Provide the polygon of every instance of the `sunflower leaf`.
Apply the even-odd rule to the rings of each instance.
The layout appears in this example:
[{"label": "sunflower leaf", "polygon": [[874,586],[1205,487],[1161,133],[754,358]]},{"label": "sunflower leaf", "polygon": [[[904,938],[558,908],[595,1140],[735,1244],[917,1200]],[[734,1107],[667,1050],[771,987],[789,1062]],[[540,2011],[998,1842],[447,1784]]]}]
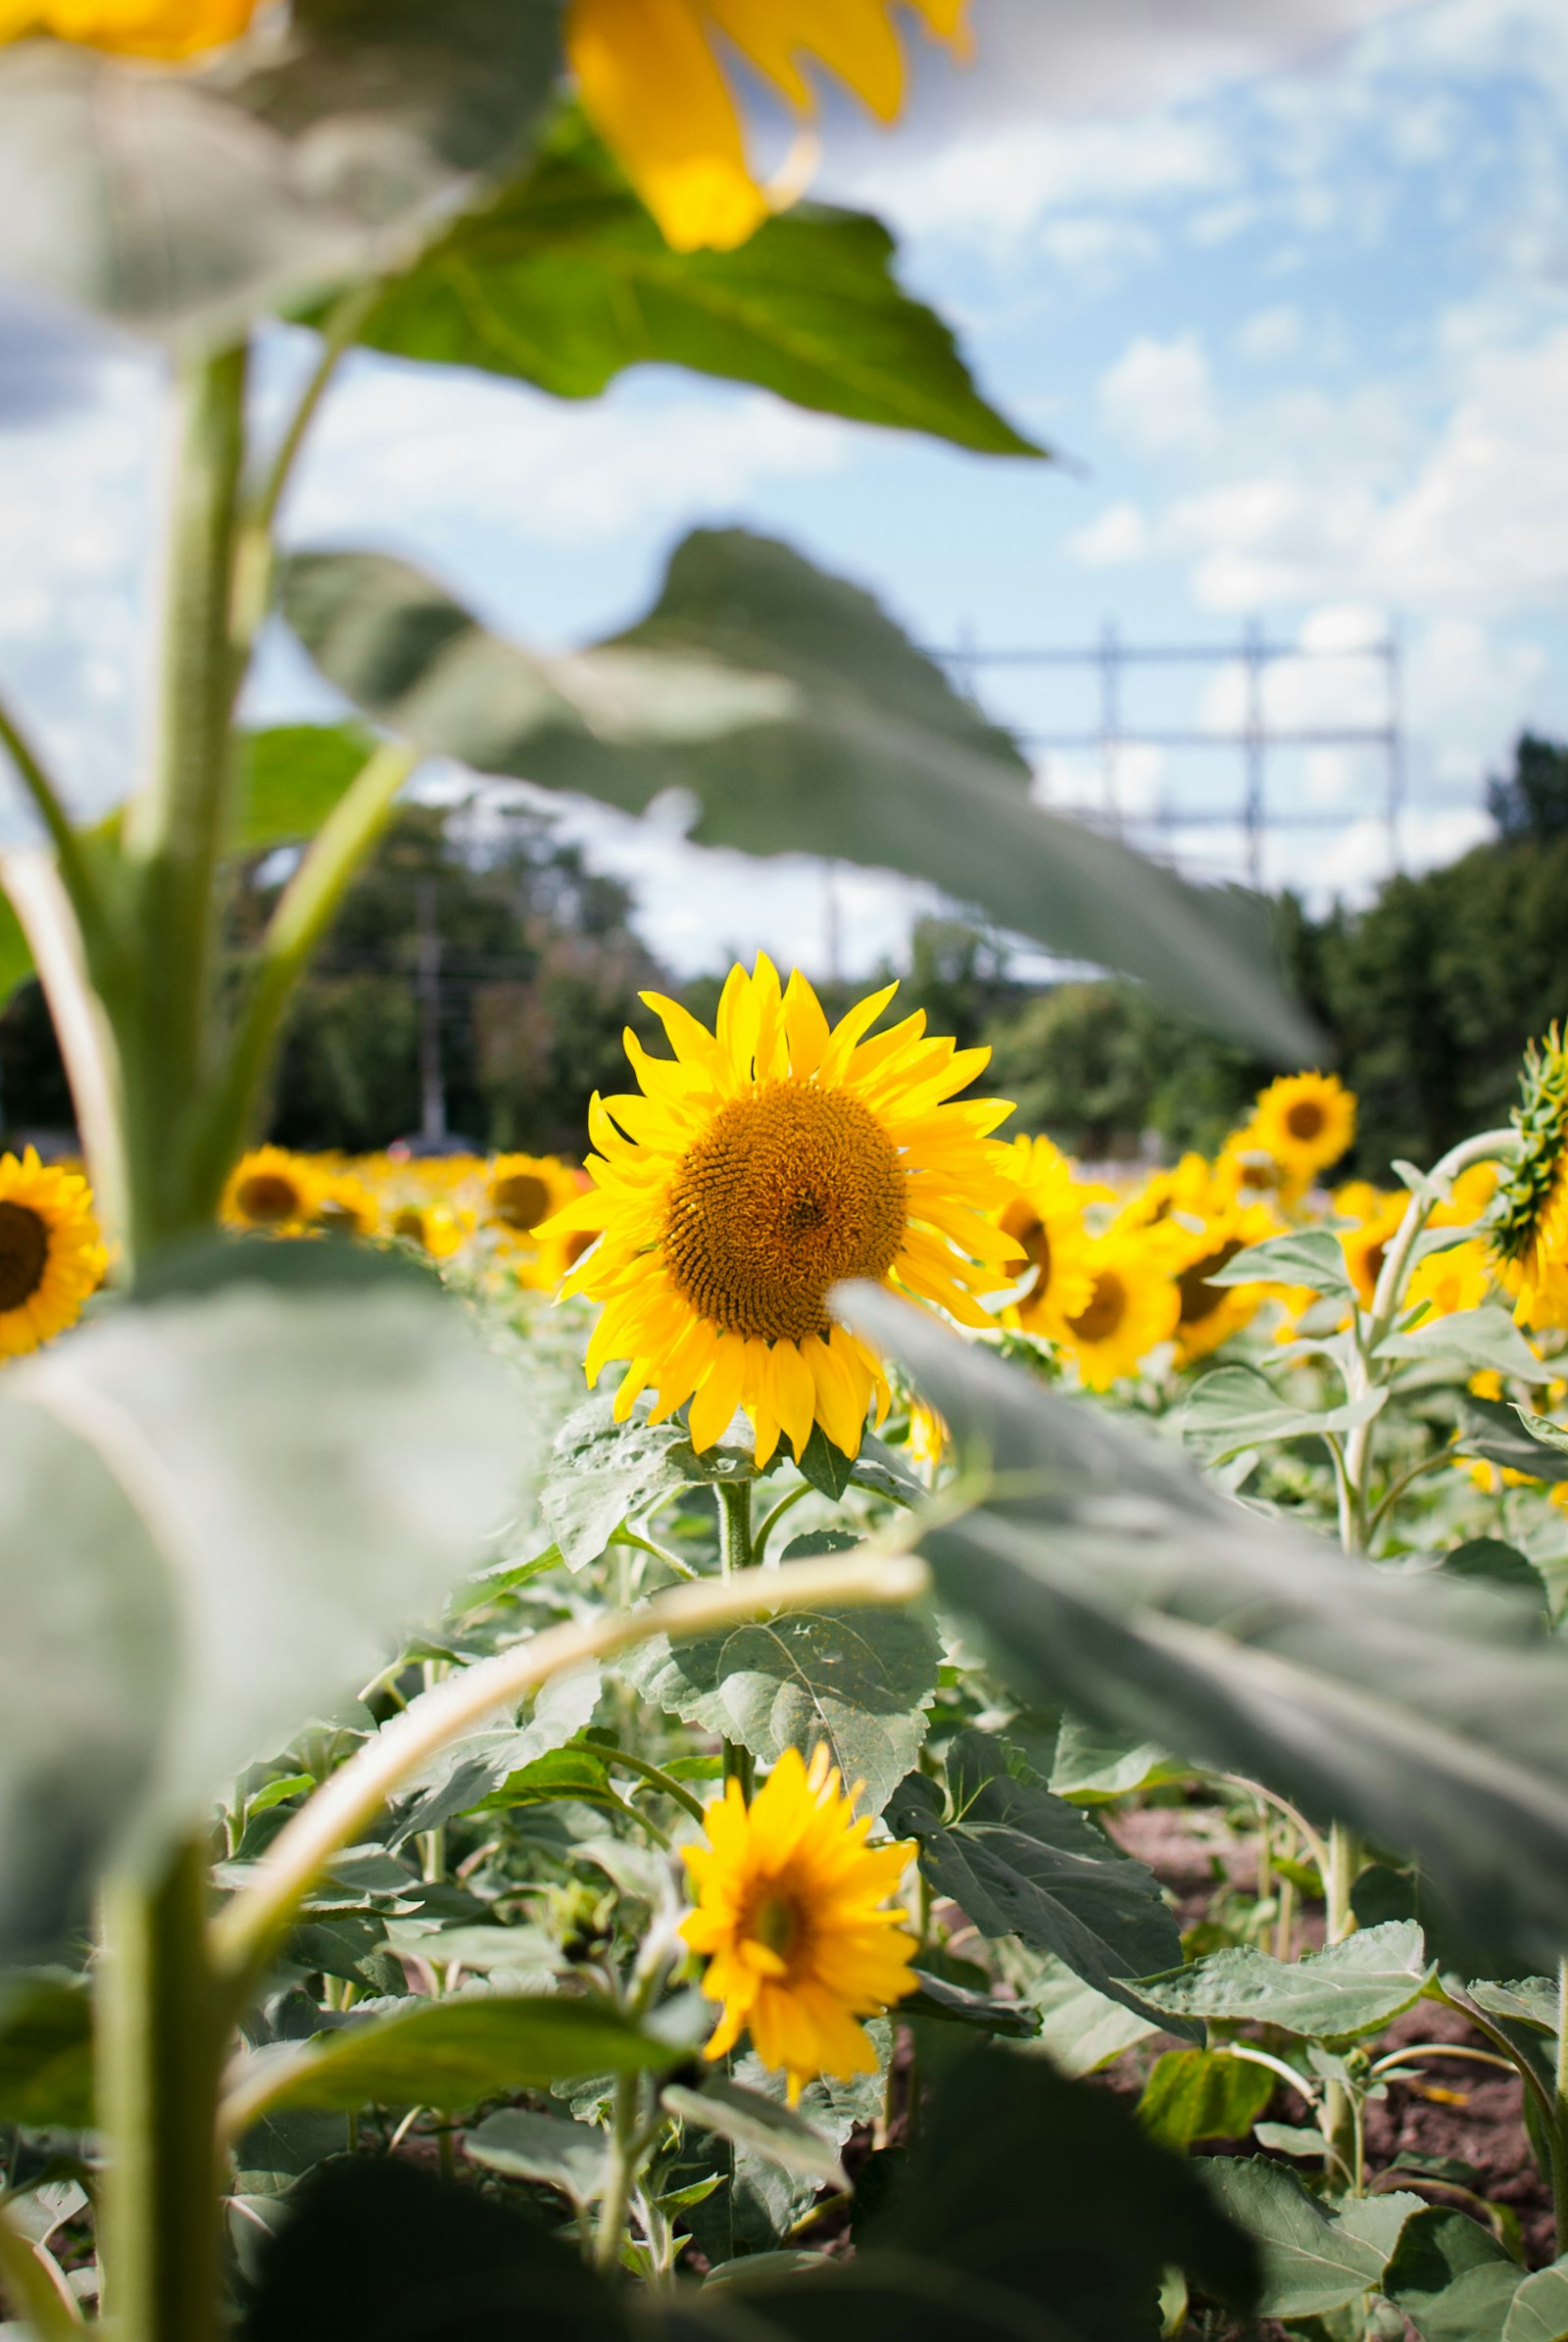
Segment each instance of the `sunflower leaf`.
[{"label": "sunflower leaf", "polygon": [[1250,1945],[1228,1946],[1167,1976],[1145,1980],[1146,2000],[1156,2010],[1212,2020],[1268,2024],[1308,2039],[1348,2039],[1382,2027],[1418,1999],[1436,1969],[1427,1955],[1422,1929],[1409,1920],[1363,1927],[1344,1941],[1287,1964]]},{"label": "sunflower leaf", "polygon": [[547,659],[503,640],[416,569],[379,554],[299,554],[283,568],[283,613],[323,673],[365,712],[426,751],[639,811],[672,789],[696,798],[695,841],[767,855],[802,849],[920,878],[1038,941],[1151,981],[1166,1002],[1297,1062],[1316,1042],[1274,977],[1267,912],[1240,890],[1194,890],[1114,842],[1033,805],[1025,760],[863,592],[815,568],[788,547],[739,530],[698,531],[674,551],[658,605],[637,627],[589,651]]},{"label": "sunflower leaf", "polygon": [[1227,1287],[1263,1283],[1305,1286],[1324,1295],[1352,1295],[1354,1291],[1337,1236],[1326,1230],[1309,1230],[1270,1239],[1236,1253],[1230,1260],[1206,1273],[1206,1283]]},{"label": "sunflower leaf", "polygon": [[1337,2217],[1310,2198],[1294,2172],[1260,2158],[1248,2159],[1200,2159],[1194,2168],[1209,2187],[1215,2203],[1259,2248],[1263,2271],[1262,2293],[1257,2306],[1261,2314],[1294,2318],[1326,2315],[1378,2287],[1408,2218],[1424,2209],[1420,2197],[1406,2192],[1351,2200]]},{"label": "sunflower leaf", "polygon": [[1450,1360],[1468,1369],[1496,1372],[1528,1381],[1542,1381],[1548,1373],[1505,1310],[1494,1306],[1483,1306],[1428,1319],[1407,1332],[1391,1335],[1379,1346],[1375,1355],[1398,1364],[1422,1364],[1437,1360]]},{"label": "sunflower leaf", "polygon": [[1378,1414],[1388,1395],[1384,1390],[1325,1410],[1299,1408],[1278,1394],[1262,1374],[1245,1365],[1212,1368],[1196,1381],[1176,1411],[1176,1422],[1184,1438],[1202,1447],[1215,1464],[1258,1443],[1317,1435],[1325,1438],[1353,1429]]},{"label": "sunflower leaf", "polygon": [[771,2160],[790,2175],[845,2190],[850,2186],[835,2143],[791,2108],[777,2104],[771,2097],[737,2086],[716,2074],[705,2075],[701,2088],[674,2083],[664,2085],[660,2102],[684,2122]]},{"label": "sunflower leaf", "polygon": [[684,1468],[685,1432],[679,1424],[649,1425],[644,1411],[623,1424],[614,1421],[611,1399],[592,1398],[574,1410],[561,1427],[552,1453],[551,1468],[540,1498],[540,1512],[567,1566],[575,1572],[598,1558],[623,1521],[689,1484],[692,1475]]},{"label": "sunflower leaf", "polygon": [[1501,1401],[1489,1400],[1466,1393],[1460,1396],[1461,1428],[1457,1442],[1459,1451],[1553,1485],[1568,1482],[1568,1456],[1552,1441],[1544,1440],[1532,1429],[1528,1412]]}]

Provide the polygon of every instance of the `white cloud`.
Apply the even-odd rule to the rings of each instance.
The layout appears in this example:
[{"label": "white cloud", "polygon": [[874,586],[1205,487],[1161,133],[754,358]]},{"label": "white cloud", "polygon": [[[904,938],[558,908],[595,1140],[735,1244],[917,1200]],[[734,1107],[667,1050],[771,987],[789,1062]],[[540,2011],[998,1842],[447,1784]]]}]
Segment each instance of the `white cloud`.
[{"label": "white cloud", "polygon": [[1094,521],[1068,539],[1068,551],[1084,564],[1101,568],[1146,559],[1155,548],[1146,517],[1138,506],[1124,500],[1110,507]]},{"label": "white cloud", "polygon": [[1139,336],[1102,379],[1099,395],[1102,412],[1110,429],[1134,448],[1152,454],[1187,448],[1207,438],[1212,426],[1211,379],[1207,361],[1197,337],[1189,334],[1166,341]]},{"label": "white cloud", "polygon": [[1236,350],[1243,358],[1257,364],[1269,364],[1293,356],[1300,349],[1303,338],[1303,322],[1299,309],[1292,304],[1276,304],[1253,313],[1238,330],[1235,339]]}]

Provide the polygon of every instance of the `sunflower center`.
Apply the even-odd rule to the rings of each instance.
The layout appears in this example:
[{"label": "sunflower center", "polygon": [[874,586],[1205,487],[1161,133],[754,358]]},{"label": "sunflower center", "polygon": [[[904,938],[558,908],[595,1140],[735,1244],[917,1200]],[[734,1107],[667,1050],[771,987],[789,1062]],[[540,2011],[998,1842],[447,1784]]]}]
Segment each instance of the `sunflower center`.
[{"label": "sunflower center", "polygon": [[43,1280],[48,1256],[48,1228],[41,1215],[26,1206],[10,1200],[0,1201],[0,1312],[19,1308],[37,1292]]},{"label": "sunflower center", "polygon": [[544,1181],[532,1173],[514,1173],[500,1178],[493,1184],[491,1195],[494,1214],[507,1225],[521,1232],[531,1232],[547,1214],[550,1201],[550,1193]]},{"label": "sunflower center", "polygon": [[794,1901],[783,1893],[773,1892],[762,1898],[752,1917],[748,1933],[780,1959],[787,1959],[796,1941],[799,1930],[799,1915]]},{"label": "sunflower center", "polygon": [[1025,1200],[1007,1206],[1002,1217],[1002,1228],[1018,1244],[1034,1267],[1034,1273],[1018,1296],[1021,1301],[1039,1297],[1049,1289],[1052,1265],[1052,1249],[1048,1229]]},{"label": "sunflower center", "polygon": [[258,1222],[272,1222],[286,1220],[298,1215],[301,1197],[292,1181],[277,1172],[260,1172],[249,1176],[239,1185],[235,1196],[236,1206],[245,1217]]},{"label": "sunflower center", "polygon": [[1311,1098],[1301,1098],[1293,1103],[1285,1115],[1286,1125],[1294,1138],[1303,1142],[1308,1142],[1318,1137],[1324,1127],[1325,1115],[1321,1102]]},{"label": "sunflower center", "polygon": [[400,1206],[394,1213],[391,1224],[394,1235],[423,1245],[425,1240],[424,1214],[419,1207],[412,1205]]},{"label": "sunflower center", "polygon": [[664,1238],[665,1259],[673,1284],[694,1309],[728,1333],[779,1342],[828,1333],[825,1295],[842,1279],[884,1279],[897,1256],[906,1223],[905,1176],[892,1143],[867,1107],[845,1092],[775,1083],[754,1097],[730,1100],[684,1158],[671,1188]]},{"label": "sunflower center", "polygon": [[1200,1323],[1211,1315],[1224,1300],[1228,1289],[1207,1282],[1215,1272],[1226,1265],[1243,1248],[1240,1239],[1230,1239],[1214,1251],[1189,1266],[1177,1280],[1180,1296],[1180,1323],[1190,1326]]},{"label": "sunflower center", "polygon": [[1120,1275],[1111,1269],[1099,1272],[1091,1299],[1082,1314],[1068,1318],[1067,1322],[1076,1338],[1084,1342],[1098,1342],[1109,1339],[1121,1324],[1128,1302],[1127,1289]]}]

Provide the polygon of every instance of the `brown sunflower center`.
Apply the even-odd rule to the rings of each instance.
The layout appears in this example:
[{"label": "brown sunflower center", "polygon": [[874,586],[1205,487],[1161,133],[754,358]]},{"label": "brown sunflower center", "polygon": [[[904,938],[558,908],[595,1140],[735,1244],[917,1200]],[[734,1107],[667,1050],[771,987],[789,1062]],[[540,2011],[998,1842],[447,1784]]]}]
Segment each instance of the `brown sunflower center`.
[{"label": "brown sunflower center", "polygon": [[43,1280],[49,1249],[48,1226],[39,1213],[26,1206],[10,1200],[0,1201],[0,1311],[11,1311],[21,1306],[37,1292]]},{"label": "brown sunflower center", "polygon": [[1099,1342],[1109,1339],[1118,1329],[1126,1312],[1129,1297],[1126,1286],[1120,1275],[1112,1270],[1102,1270],[1098,1274],[1091,1299],[1082,1313],[1068,1318],[1067,1322],[1075,1338],[1087,1343]]},{"label": "brown sunflower center", "polygon": [[397,1208],[393,1215],[391,1224],[394,1235],[420,1244],[425,1243],[425,1223],[423,1210],[416,1205],[405,1205]]},{"label": "brown sunflower center", "polygon": [[533,1173],[514,1173],[501,1177],[493,1183],[491,1194],[492,1207],[496,1217],[511,1227],[521,1232],[530,1232],[546,1217],[551,1198],[549,1190],[543,1180]]},{"label": "brown sunflower center", "polygon": [[235,1203],[242,1216],[257,1222],[278,1222],[298,1216],[301,1208],[301,1195],[295,1184],[283,1174],[273,1171],[253,1173],[240,1183],[235,1193]]},{"label": "brown sunflower center", "polygon": [[1002,1229],[1020,1246],[1033,1266],[1033,1273],[1018,1297],[1020,1301],[1039,1298],[1049,1290],[1052,1268],[1052,1248],[1048,1230],[1028,1202],[1021,1198],[1006,1207],[1002,1218]]},{"label": "brown sunflower center", "polygon": [[1190,1265],[1177,1280],[1180,1296],[1180,1323],[1190,1326],[1201,1323],[1221,1305],[1229,1289],[1208,1282],[1215,1272],[1229,1263],[1243,1247],[1240,1239],[1227,1240],[1218,1249]]},{"label": "brown sunflower center", "polygon": [[1286,1125],[1293,1137],[1301,1142],[1308,1142],[1318,1137],[1324,1128],[1325,1112],[1320,1100],[1312,1098],[1302,1098],[1294,1102],[1287,1111],[1285,1118]]},{"label": "brown sunflower center", "polygon": [[751,1098],[730,1100],[683,1160],[672,1186],[664,1237],[665,1259],[674,1285],[693,1309],[728,1333],[778,1341],[828,1333],[824,1296],[842,1279],[884,1279],[897,1255],[906,1225],[906,1184],[895,1147],[868,1108],[844,1092],[777,1083]]}]

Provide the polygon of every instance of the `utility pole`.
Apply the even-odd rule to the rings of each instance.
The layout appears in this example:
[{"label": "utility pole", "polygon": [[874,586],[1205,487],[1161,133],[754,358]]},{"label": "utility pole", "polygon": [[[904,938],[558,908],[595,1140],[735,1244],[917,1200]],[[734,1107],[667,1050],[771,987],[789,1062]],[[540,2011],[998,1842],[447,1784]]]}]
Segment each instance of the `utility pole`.
[{"label": "utility pole", "polygon": [[419,1059],[422,1141],[437,1146],[446,1144],[447,1128],[441,1031],[441,941],[438,920],[438,885],[433,877],[421,877],[416,883],[417,943],[416,990],[419,1011]]}]

